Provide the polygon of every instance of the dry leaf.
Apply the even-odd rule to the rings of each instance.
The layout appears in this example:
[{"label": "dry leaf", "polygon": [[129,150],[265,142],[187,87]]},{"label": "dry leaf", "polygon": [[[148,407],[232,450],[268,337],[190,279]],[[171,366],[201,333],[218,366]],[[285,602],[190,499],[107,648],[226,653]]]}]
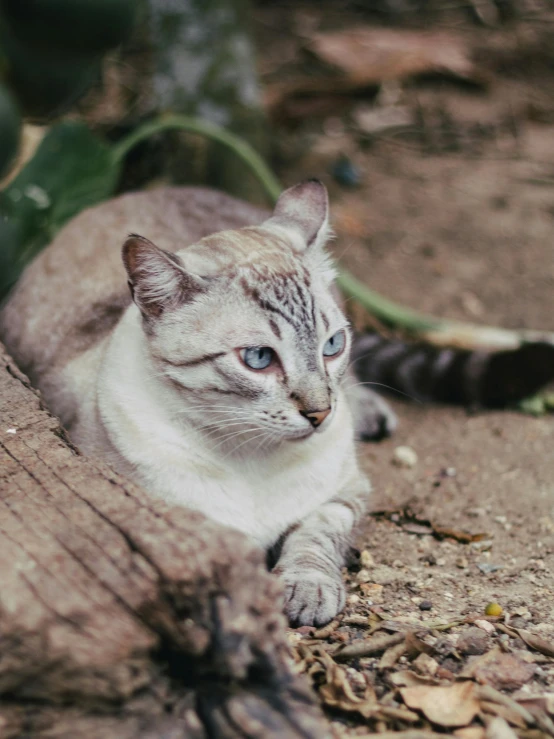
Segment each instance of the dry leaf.
[{"label": "dry leaf", "polygon": [[545,694],[533,695],[522,695],[517,698],[518,702],[525,708],[537,709],[543,711],[548,714],[554,715],[554,693],[543,693]]},{"label": "dry leaf", "polygon": [[406,639],[398,644],[390,647],[383,654],[378,664],[378,669],[385,669],[393,667],[400,658],[407,650],[407,646]]},{"label": "dry leaf", "polygon": [[300,650],[304,657],[308,651],[309,655],[305,661],[313,661],[308,673],[312,679],[317,677],[317,681],[323,679],[323,684],[318,685],[318,693],[323,703],[329,707],[349,712],[357,712],[366,719],[380,710],[375,693],[371,685],[366,684],[362,696],[356,695],[349,681],[346,670],[335,663],[329,654],[319,647],[309,650],[304,647]]},{"label": "dry leaf", "polygon": [[405,703],[411,708],[421,710],[429,721],[444,727],[454,727],[467,726],[479,712],[479,703],[475,695],[476,684],[468,681],[444,687],[440,686],[423,686],[402,688],[400,692]]},{"label": "dry leaf", "polygon": [[526,728],[527,725],[519,713],[508,707],[497,703],[481,700],[480,705],[481,705],[481,709],[484,713],[491,714],[495,716],[499,716],[507,721],[511,724],[520,728]]},{"label": "dry leaf", "polygon": [[360,87],[392,80],[404,79],[418,75],[439,72],[480,83],[484,83],[484,75],[472,60],[467,39],[440,31],[410,31],[379,28],[357,27],[329,33],[317,34],[308,46],[315,55],[341,72],[351,87]]},{"label": "dry leaf", "polygon": [[402,509],[374,511],[371,515],[376,518],[383,518],[391,520],[408,532],[412,531],[415,533],[431,533],[438,539],[450,538],[465,544],[483,541],[491,536],[483,532],[473,534],[469,532],[456,529],[448,526],[444,526],[433,522],[417,511],[414,511],[409,505]]},{"label": "dry leaf", "polygon": [[340,646],[333,652],[332,656],[336,661],[343,662],[350,659],[369,656],[385,650],[404,641],[405,637],[405,633],[395,633],[388,635],[383,635],[379,634],[368,639],[357,640],[345,646]]},{"label": "dry leaf", "polygon": [[465,666],[459,674],[460,677],[465,678],[475,678],[475,672],[485,666],[497,659],[503,653],[499,647],[495,645],[495,647],[483,655],[474,658],[470,658]]},{"label": "dry leaf", "polygon": [[529,725],[534,725],[534,719],[532,714],[527,709],[520,705],[513,699],[488,685],[477,686],[477,695],[480,700],[494,702],[507,707],[519,715]]},{"label": "dry leaf", "polygon": [[491,720],[487,726],[486,735],[486,739],[517,739],[517,735],[504,719],[500,717],[497,717]]},{"label": "dry leaf", "polygon": [[519,688],[533,677],[536,669],[535,665],[524,662],[511,654],[501,653],[491,660],[474,668],[473,674],[476,680],[481,683],[490,685],[499,690],[505,690],[512,691]]},{"label": "dry leaf", "polygon": [[420,686],[439,685],[439,681],[427,675],[421,675],[411,670],[404,670],[393,673],[387,679],[394,685],[398,687],[409,687]]},{"label": "dry leaf", "polygon": [[454,731],[454,736],[458,737],[458,739],[485,739],[485,728],[481,726],[471,726],[469,727],[461,728]]},{"label": "dry leaf", "polygon": [[549,657],[554,657],[554,643],[523,629],[514,629],[524,642],[531,648]]}]

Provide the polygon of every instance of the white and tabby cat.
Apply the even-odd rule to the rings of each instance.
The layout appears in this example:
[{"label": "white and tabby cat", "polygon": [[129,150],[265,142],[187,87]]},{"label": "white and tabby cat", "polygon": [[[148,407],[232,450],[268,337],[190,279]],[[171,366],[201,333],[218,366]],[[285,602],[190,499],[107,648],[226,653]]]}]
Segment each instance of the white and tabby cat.
[{"label": "white and tabby cat", "polygon": [[[5,343],[85,454],[101,456],[156,497],[198,510],[222,524],[239,529],[266,549],[279,549],[276,570],[286,585],[286,612],[293,623],[324,624],[343,608],[345,594],[340,572],[354,527],[365,509],[370,486],[356,463],[353,425],[343,386],[351,341],[348,324],[332,292],[333,268],[323,248],[328,235],[327,194],[321,182],[307,181],[282,193],[272,216],[258,225],[206,235],[219,228],[260,222],[264,215],[256,209],[209,190],[182,188],[127,195],[90,210],[73,220],[29,267],[2,311],[0,330]],[[365,405],[366,434],[393,420],[383,402],[357,390],[354,403]],[[130,231],[144,234],[128,236],[123,248],[124,273],[118,246]]]}]

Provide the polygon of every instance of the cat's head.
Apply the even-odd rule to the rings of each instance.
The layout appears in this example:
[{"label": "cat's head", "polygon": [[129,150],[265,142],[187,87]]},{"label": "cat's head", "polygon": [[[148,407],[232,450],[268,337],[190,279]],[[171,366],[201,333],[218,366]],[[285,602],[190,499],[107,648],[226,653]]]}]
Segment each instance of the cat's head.
[{"label": "cat's head", "polygon": [[332,293],[334,271],[324,248],[329,234],[327,192],[321,183],[311,179],[287,190],[280,196],[272,216],[260,226],[216,233],[174,255],[162,250],[141,236],[130,235],[122,250],[133,298],[140,311],[148,346],[162,380],[178,388],[183,400],[183,413],[215,436],[228,436],[235,446],[252,441],[262,445],[307,437],[330,426],[338,400],[340,383],[347,367],[350,344],[348,323]]}]

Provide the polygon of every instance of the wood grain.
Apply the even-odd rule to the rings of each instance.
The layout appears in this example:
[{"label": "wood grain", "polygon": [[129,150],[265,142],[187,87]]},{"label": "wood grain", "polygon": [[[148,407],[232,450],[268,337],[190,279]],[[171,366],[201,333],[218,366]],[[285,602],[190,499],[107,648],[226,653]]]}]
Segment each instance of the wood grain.
[{"label": "wood grain", "polygon": [[100,462],[82,457],[4,350],[0,349],[0,738],[9,737],[168,737],[327,737],[328,731],[306,683],[291,672],[281,605],[281,585],[266,571],[263,555],[240,534],[219,526],[195,513],[150,499],[144,492]]}]

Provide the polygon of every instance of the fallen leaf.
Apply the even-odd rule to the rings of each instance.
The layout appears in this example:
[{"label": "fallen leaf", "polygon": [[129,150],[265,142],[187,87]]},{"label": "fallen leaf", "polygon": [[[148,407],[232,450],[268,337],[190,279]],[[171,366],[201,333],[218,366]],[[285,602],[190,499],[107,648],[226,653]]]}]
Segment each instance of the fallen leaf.
[{"label": "fallen leaf", "polygon": [[480,84],[484,82],[484,75],[471,58],[470,48],[465,38],[441,31],[410,31],[391,29],[363,27],[357,27],[334,32],[317,34],[308,46],[319,59],[338,69],[351,87],[360,87],[392,80],[399,80],[431,72],[446,74],[473,81]]},{"label": "fallen leaf", "polygon": [[309,657],[312,661],[312,665],[308,672],[312,679],[323,680],[317,689],[322,702],[329,707],[349,712],[355,712],[367,719],[374,714],[379,712],[379,705],[374,691],[370,684],[365,685],[363,695],[356,695],[349,681],[346,670],[334,662],[330,655],[321,648],[317,647],[311,650]]},{"label": "fallen leaf", "polygon": [[464,728],[458,729],[453,732],[455,737],[458,737],[458,739],[485,739],[485,728],[481,726],[470,726]]},{"label": "fallen leaf", "polygon": [[340,662],[346,661],[350,659],[369,656],[383,651],[404,641],[405,637],[405,633],[395,633],[388,635],[383,635],[379,634],[368,639],[357,640],[345,646],[340,646],[332,654],[333,659]]},{"label": "fallen leaf", "polygon": [[519,713],[506,706],[492,702],[481,700],[480,704],[482,712],[503,718],[511,724],[520,728],[526,728],[527,725]]},{"label": "fallen leaf", "polygon": [[393,667],[404,653],[407,651],[407,644],[405,639],[401,642],[388,648],[384,653],[378,663],[378,669],[387,669]]},{"label": "fallen leaf", "polygon": [[387,678],[392,684],[398,687],[409,687],[431,685],[439,685],[439,681],[427,675],[421,675],[411,670],[404,670],[393,673]]},{"label": "fallen leaf", "polygon": [[451,538],[461,543],[472,543],[481,541],[487,538],[488,534],[483,532],[475,534],[449,527],[432,524],[434,534],[439,538]]},{"label": "fallen leaf", "polygon": [[486,731],[486,739],[517,739],[517,735],[505,720],[500,717],[496,717],[488,723]]},{"label": "fallen leaf", "polygon": [[371,515],[376,518],[384,518],[392,521],[410,533],[423,534],[432,534],[439,540],[450,538],[462,543],[473,544],[483,541],[489,538],[489,534],[484,532],[472,533],[436,523],[422,515],[408,505],[402,509],[390,510],[382,510],[374,511]]},{"label": "fallen leaf", "polygon": [[517,633],[526,644],[531,648],[549,657],[554,657],[554,643],[523,629],[516,629]]},{"label": "fallen leaf", "polygon": [[485,86],[489,80],[485,70],[473,61],[471,48],[467,38],[443,31],[413,31],[360,26],[335,32],[316,34],[307,45],[308,49],[329,68],[316,75],[301,74],[265,86],[264,103],[268,113],[291,119],[310,117],[334,111],[347,100],[350,93],[359,89],[430,73],[448,75]]},{"label": "fallen leaf", "polygon": [[476,680],[481,683],[490,685],[499,690],[505,690],[512,691],[518,689],[532,678],[535,673],[536,669],[535,665],[524,662],[511,654],[501,653],[492,660],[477,667],[473,673]]},{"label": "fallen leaf", "polygon": [[409,708],[421,710],[429,721],[444,727],[454,727],[467,726],[479,712],[479,703],[475,695],[476,687],[474,683],[467,681],[448,686],[424,686],[401,688],[400,692],[404,701]]},{"label": "fallen leaf", "polygon": [[478,657],[470,658],[465,666],[459,674],[460,677],[465,678],[474,678],[476,671],[492,662],[502,654],[500,647],[496,646],[486,653]]},{"label": "fallen leaf", "polygon": [[541,710],[549,714],[554,715],[554,693],[543,693],[545,694],[533,695],[523,695],[518,697],[518,703],[524,707],[533,709],[534,708]]},{"label": "fallen leaf", "polygon": [[494,688],[488,685],[477,686],[477,696],[480,701],[491,701],[507,707],[520,715],[523,720],[529,725],[534,725],[534,717],[527,709],[520,705],[510,697],[500,692]]}]

